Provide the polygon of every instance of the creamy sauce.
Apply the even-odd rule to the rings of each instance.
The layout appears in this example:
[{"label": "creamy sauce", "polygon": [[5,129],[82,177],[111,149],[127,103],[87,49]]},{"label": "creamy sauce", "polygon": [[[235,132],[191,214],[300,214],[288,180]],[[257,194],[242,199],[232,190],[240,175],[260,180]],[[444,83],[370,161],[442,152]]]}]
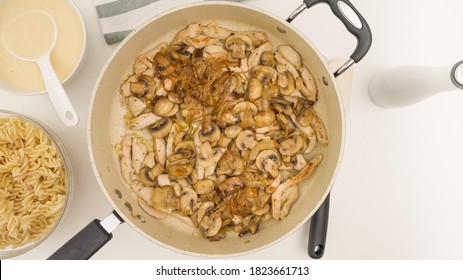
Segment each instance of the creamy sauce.
[{"label": "creamy sauce", "polygon": [[27,59],[34,59],[46,55],[53,46],[55,32],[53,23],[51,18],[40,10],[35,10],[18,15],[3,28],[2,33],[3,42],[10,51],[20,57]]},{"label": "creamy sauce", "polygon": [[[81,21],[75,10],[67,0],[43,0],[39,1],[21,0],[6,0],[0,2],[0,30],[3,38],[8,40],[9,47],[28,56],[35,56],[42,52],[53,33],[51,21],[46,22],[43,14],[30,12],[41,10],[52,16],[56,23],[57,29],[57,38],[55,46],[51,54],[51,63],[61,81],[69,77],[77,65],[82,55],[84,44],[84,32]],[[1,40],[0,45],[0,82],[17,91],[38,92],[45,90],[41,74],[35,63],[20,60],[9,53],[5,46],[5,42]],[[8,25],[14,20],[18,24],[18,32],[9,32],[13,29]],[[33,16],[20,16],[28,13]],[[34,27],[34,33],[29,29]],[[29,38],[27,34],[34,34]]]}]

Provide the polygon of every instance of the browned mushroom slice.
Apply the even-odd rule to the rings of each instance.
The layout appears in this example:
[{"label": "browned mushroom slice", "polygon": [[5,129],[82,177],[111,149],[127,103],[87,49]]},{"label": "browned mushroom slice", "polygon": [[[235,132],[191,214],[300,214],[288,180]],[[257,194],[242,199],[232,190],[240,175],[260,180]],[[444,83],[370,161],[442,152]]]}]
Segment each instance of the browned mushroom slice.
[{"label": "browned mushroom slice", "polygon": [[218,163],[218,165],[216,171],[217,175],[239,176],[243,171],[244,169],[244,164],[242,160],[239,156],[235,156],[228,150],[226,150],[223,154]]},{"label": "browned mushroom slice", "polygon": [[155,95],[156,84],[153,78],[153,77],[146,75],[139,75],[137,79],[139,81],[135,82],[130,82],[130,89],[133,95],[141,99],[146,102],[153,100],[153,99]]},{"label": "browned mushroom slice", "polygon": [[213,214],[205,216],[204,217],[202,221],[199,225],[199,228],[205,237],[211,237],[215,235],[220,231],[222,224],[222,219],[219,213],[213,213]]},{"label": "browned mushroom slice", "polygon": [[275,150],[264,150],[258,154],[256,158],[256,165],[259,170],[266,173],[270,174],[273,178],[277,177],[279,173],[280,157],[279,153]]},{"label": "browned mushroom slice", "polygon": [[166,117],[164,117],[154,123],[153,125],[149,127],[148,131],[149,131],[153,138],[162,138],[166,136],[171,132],[173,123],[171,119]]},{"label": "browned mushroom slice", "polygon": [[264,51],[261,55],[260,59],[261,63],[261,65],[273,67],[277,66],[276,65],[276,63],[274,55],[272,51],[270,50],[268,51]]},{"label": "browned mushroom slice", "polygon": [[222,192],[223,196],[224,197],[225,197],[238,191],[244,187],[243,181],[241,178],[237,177],[229,177],[229,178],[225,180],[225,181],[218,185],[219,190]]},{"label": "browned mushroom slice", "polygon": [[262,151],[265,150],[272,150],[277,148],[278,144],[276,141],[269,139],[266,139],[259,141],[252,149],[248,159],[252,160],[256,160],[257,155]]},{"label": "browned mushroom slice", "polygon": [[305,140],[302,136],[295,134],[290,138],[286,140],[281,142],[279,147],[279,151],[282,155],[286,156],[290,156],[295,154],[302,150],[304,146],[305,142]]},{"label": "browned mushroom slice", "polygon": [[208,194],[212,192],[213,191],[215,187],[215,183],[213,180],[209,179],[201,179],[203,180],[198,180],[194,185],[194,190],[200,195],[204,194]]},{"label": "browned mushroom slice", "polygon": [[225,42],[225,46],[227,49],[232,51],[231,54],[232,58],[237,58],[241,59],[246,57],[246,51],[250,51],[253,47],[253,45],[252,41],[248,36],[244,35],[233,35],[229,37],[228,37],[226,41]]},{"label": "browned mushroom slice", "polygon": [[162,76],[167,76],[173,73],[176,69],[176,64],[163,54],[159,52],[155,55],[153,59],[154,67],[155,71],[161,75]]},{"label": "browned mushroom slice", "polygon": [[236,145],[240,151],[241,150],[252,149],[257,143],[254,139],[254,134],[252,131],[248,130],[243,130],[245,131],[240,132],[236,138],[235,141]]},{"label": "browned mushroom slice", "polygon": [[152,207],[156,210],[160,212],[165,214],[169,214],[173,211],[172,202],[175,196],[174,193],[173,188],[170,186],[164,186],[160,187],[154,188],[152,196]]}]

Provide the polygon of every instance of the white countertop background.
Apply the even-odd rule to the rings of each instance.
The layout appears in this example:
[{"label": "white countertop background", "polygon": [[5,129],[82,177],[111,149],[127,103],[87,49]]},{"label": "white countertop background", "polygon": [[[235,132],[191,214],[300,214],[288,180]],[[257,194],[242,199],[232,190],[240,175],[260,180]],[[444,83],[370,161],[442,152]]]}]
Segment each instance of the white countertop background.
[{"label": "white countertop background", "polygon": [[[456,91],[441,94],[414,106],[391,110],[382,110],[373,105],[368,96],[368,82],[377,71],[390,67],[409,64],[431,66],[442,66],[455,63],[463,58],[463,37],[461,31],[463,24],[463,1],[457,0],[432,1],[428,0],[350,0],[368,21],[373,33],[373,44],[369,53],[361,63],[355,66],[350,110],[347,122],[347,134],[344,159],[331,196],[331,208],[325,259],[463,259],[463,92]],[[76,186],[70,210],[59,228],[41,245],[16,259],[45,259],[93,219],[106,217],[112,209],[96,180],[90,164],[87,146],[86,126],[92,89],[103,65],[117,46],[107,46],[102,36],[96,13],[91,0],[74,1],[83,15],[88,35],[88,58],[80,73],[65,88],[81,119],[79,126],[70,128],[63,125],[55,112],[47,95],[28,97],[0,94],[0,108],[30,115],[44,122],[56,132],[66,147],[73,161]],[[321,4],[302,14],[293,22],[322,52],[328,59],[350,56],[356,41],[330,12],[327,6]],[[94,255],[93,259],[193,259],[154,244],[140,235],[126,223],[115,229],[113,239]],[[292,235],[275,245],[255,253],[243,256],[236,259],[309,259],[307,252],[308,222]],[[266,9],[284,19],[303,2],[299,0],[252,0],[250,4]]]}]

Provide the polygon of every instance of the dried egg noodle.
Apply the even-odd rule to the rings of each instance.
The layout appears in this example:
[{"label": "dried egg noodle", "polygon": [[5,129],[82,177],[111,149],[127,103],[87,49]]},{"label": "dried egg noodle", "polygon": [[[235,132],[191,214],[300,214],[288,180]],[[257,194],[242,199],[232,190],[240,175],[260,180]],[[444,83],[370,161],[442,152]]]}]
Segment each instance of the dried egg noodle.
[{"label": "dried egg noodle", "polygon": [[260,224],[272,219],[281,220],[287,217],[293,204],[299,197],[298,183],[308,178],[324,157],[319,148],[328,146],[328,135],[324,124],[314,107],[318,99],[318,89],[310,69],[305,66],[299,53],[288,44],[274,46],[267,33],[260,31],[233,31],[213,23],[192,23],[176,34],[170,43],[163,42],[137,57],[131,72],[121,85],[120,94],[125,110],[126,128],[115,150],[119,158],[121,175],[142,208],[150,215],[160,219],[174,216],[199,231],[203,237],[216,241],[226,237],[228,231],[242,236],[258,232]]},{"label": "dried egg noodle", "polygon": [[53,143],[50,137],[41,129],[32,123],[17,117],[5,118],[0,118],[0,248],[14,248],[39,239],[48,233],[53,227],[61,215],[66,201],[67,194],[66,179],[63,162],[57,147]]}]

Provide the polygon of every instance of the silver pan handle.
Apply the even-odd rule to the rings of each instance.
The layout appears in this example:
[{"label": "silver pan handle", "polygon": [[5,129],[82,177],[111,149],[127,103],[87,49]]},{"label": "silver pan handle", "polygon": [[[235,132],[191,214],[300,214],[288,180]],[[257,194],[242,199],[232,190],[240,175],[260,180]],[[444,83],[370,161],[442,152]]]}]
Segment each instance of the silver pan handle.
[{"label": "silver pan handle", "polygon": [[349,60],[337,70],[334,74],[335,77],[339,76],[355,63],[357,63],[366,55],[370,48],[372,43],[372,35],[368,24],[364,18],[348,0],[304,0],[304,3],[300,6],[287,18],[287,22],[291,22],[301,13],[305,10],[317,4],[322,3],[328,4],[335,16],[340,19],[349,32],[357,38],[357,45]]}]

